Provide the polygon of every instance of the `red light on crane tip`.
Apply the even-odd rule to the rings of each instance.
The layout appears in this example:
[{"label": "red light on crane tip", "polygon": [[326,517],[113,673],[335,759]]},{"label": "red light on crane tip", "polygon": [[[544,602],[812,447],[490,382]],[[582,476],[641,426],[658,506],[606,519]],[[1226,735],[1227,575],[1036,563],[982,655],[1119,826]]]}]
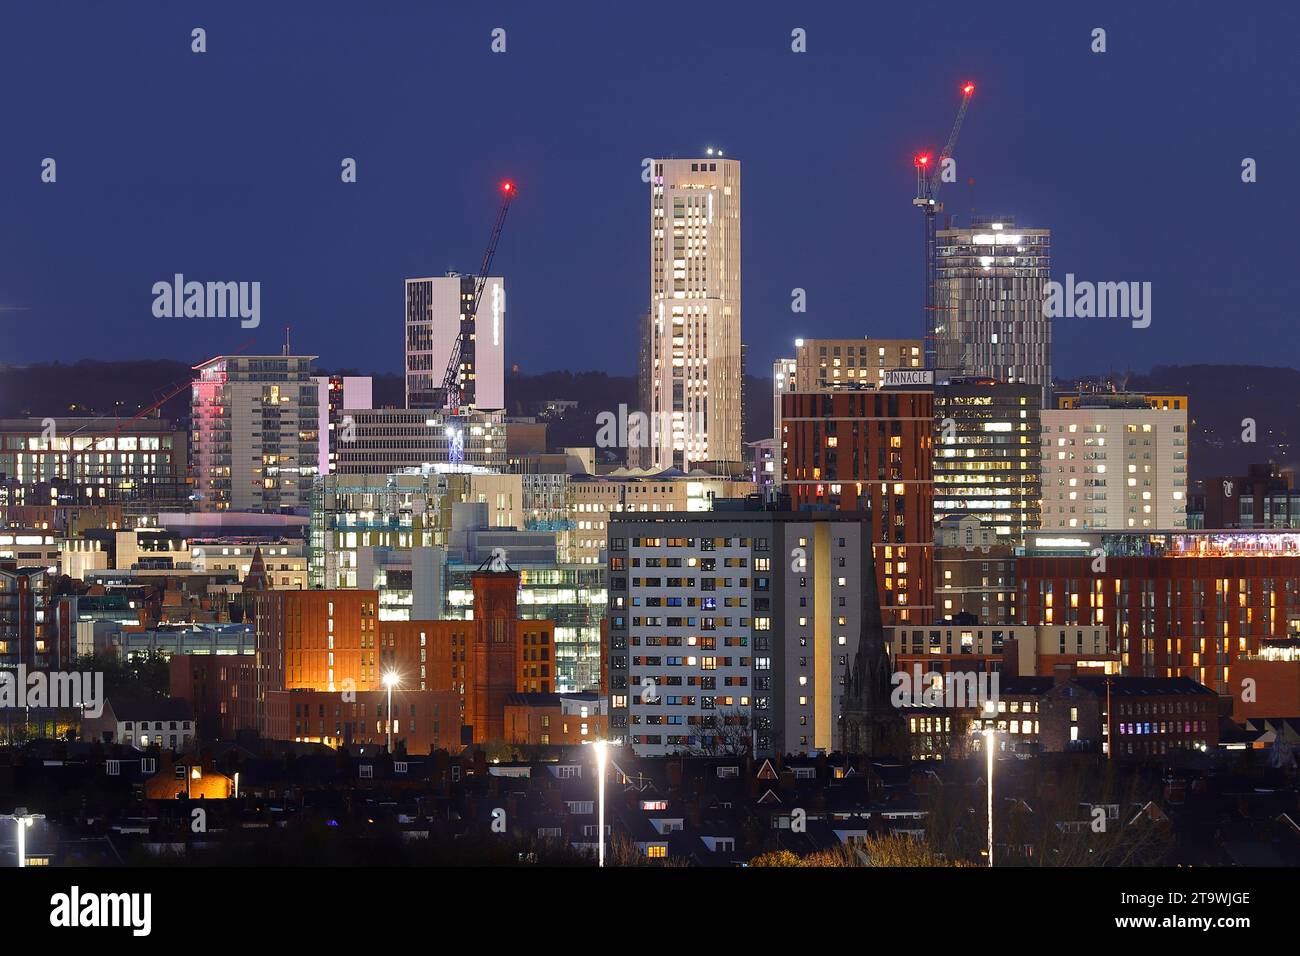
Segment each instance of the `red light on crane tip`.
[{"label": "red light on crane tip", "polygon": [[975,86],[973,83],[968,82],[963,86],[962,91],[964,94],[969,95],[973,93]]},{"label": "red light on crane tip", "polygon": [[507,193],[514,191],[514,185],[511,181],[506,181],[502,183],[502,190]]},{"label": "red light on crane tip", "polygon": [[928,164],[931,158],[929,154],[921,154],[916,157],[915,160],[916,165],[921,166],[929,165]]}]

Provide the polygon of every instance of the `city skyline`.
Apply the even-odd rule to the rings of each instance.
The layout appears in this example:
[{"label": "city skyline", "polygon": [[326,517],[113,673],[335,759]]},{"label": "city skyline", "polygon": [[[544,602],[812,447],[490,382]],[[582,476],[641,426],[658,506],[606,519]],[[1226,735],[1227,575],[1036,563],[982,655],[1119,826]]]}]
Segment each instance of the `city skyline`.
[{"label": "city skyline", "polygon": [[[610,868],[641,868],[665,900],[699,869],[753,897],[755,868],[871,869],[931,916],[940,878],[966,902],[982,881],[1080,928],[1246,929],[1287,912],[1264,868],[1300,867],[1300,363],[1287,352],[1299,288],[1285,216],[1296,131],[1284,104],[1300,92],[1290,42],[1300,11],[1120,4],[903,5],[485,0],[481,3],[66,2],[0,10],[0,79],[10,80],[0,153],[0,860],[13,927],[94,928],[173,939],[218,920],[231,942],[274,937],[223,905],[236,898],[288,913],[293,941],[376,944],[396,918],[436,912],[491,932],[519,913],[610,923],[620,941],[661,926]],[[562,868],[608,889],[550,902],[473,880]],[[319,908],[353,868],[378,868],[374,907]],[[395,867],[457,868],[456,902],[431,910],[439,887]],[[986,935],[1019,922],[989,912]]]},{"label": "city skyline", "polygon": [[[197,362],[256,338],[256,351],[276,351],[290,325],[295,348],[322,355],[322,365],[383,372],[401,369],[399,287],[406,277],[474,269],[503,178],[518,180],[520,198],[502,241],[498,271],[512,288],[506,368],[636,370],[637,319],[646,311],[643,158],[697,155],[711,145],[744,162],[748,189],[743,268],[748,372],[760,374],[799,337],[917,337],[923,325],[919,222],[911,203],[912,154],[941,144],[964,80],[979,81],[944,200],[957,219],[1003,215],[1052,230],[1054,278],[1151,282],[1156,292],[1152,327],[1058,318],[1053,331],[1058,375],[1192,360],[1225,321],[1249,321],[1258,334],[1233,337],[1215,348],[1222,361],[1269,362],[1294,296],[1267,184],[1296,136],[1260,105],[1257,90],[1295,87],[1264,53],[1271,37],[1249,16],[1226,29],[1196,10],[1173,24],[1153,12],[1101,5],[1087,14],[1110,31],[1106,54],[1090,52],[1085,14],[1049,10],[995,24],[956,6],[933,20],[934,44],[924,61],[873,40],[900,11],[779,12],[765,7],[739,22],[705,9],[692,15],[726,30],[707,64],[668,56],[622,12],[581,4],[550,12],[503,6],[506,52],[491,52],[492,12],[440,11],[436,35],[459,39],[438,58],[423,56],[414,31],[373,31],[383,39],[357,45],[341,7],[325,7],[292,28],[247,6],[201,13],[211,41],[202,58],[167,36],[187,38],[195,15],[162,9],[131,34],[159,57],[107,61],[125,27],[90,7],[82,13],[96,42],[61,36],[39,10],[18,11],[4,62],[18,72],[69,61],[105,74],[99,90],[76,96],[57,68],[36,97],[15,106],[9,138],[25,146],[0,158],[0,170],[14,185],[3,213],[0,310],[11,363],[47,358],[46,327],[73,330],[70,357],[170,357]],[[261,325],[155,318],[149,289],[178,272],[198,279],[262,283]],[[473,76],[477,102],[452,137],[390,121],[457,76]],[[688,100],[666,116],[649,109],[664,69],[730,98],[727,113]],[[146,148],[161,116],[202,116],[209,110],[220,130]],[[862,104],[847,110],[825,89],[859,90]],[[549,109],[557,96],[582,99],[578,115]],[[791,53],[791,26],[807,30],[807,53]],[[1260,183],[1240,181],[1245,157],[1260,163]],[[57,182],[41,182],[42,157],[58,161]],[[575,266],[585,277],[577,309],[569,280]],[[341,182],[340,162],[355,158],[357,182]],[[580,181],[563,174],[573,155],[584,156]],[[392,108],[357,110],[385,90]],[[805,291],[807,312],[791,312],[793,290]],[[107,122],[104,106],[130,99],[131,105]],[[173,82],[150,86],[150,71],[166,68]],[[582,64],[568,63],[564,44],[585,51]],[[613,119],[641,106],[640,122]],[[595,201],[572,202],[575,187]]]}]

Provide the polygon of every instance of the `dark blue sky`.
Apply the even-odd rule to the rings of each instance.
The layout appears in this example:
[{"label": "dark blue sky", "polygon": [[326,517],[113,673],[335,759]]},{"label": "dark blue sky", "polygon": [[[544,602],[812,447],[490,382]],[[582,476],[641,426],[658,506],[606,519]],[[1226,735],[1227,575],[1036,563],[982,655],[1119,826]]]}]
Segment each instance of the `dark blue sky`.
[{"label": "dark blue sky", "polygon": [[[1143,331],[1103,320],[1057,320],[1055,357],[1058,374],[1198,361],[1295,364],[1293,326],[1300,295],[1296,247],[1300,16],[1294,3],[1061,3],[600,2],[445,3],[422,0],[281,3],[124,0],[110,3],[6,3],[0,13],[0,362],[140,357],[198,360],[258,337],[249,351],[276,351],[289,324],[295,351],[318,353],[324,366],[395,372],[401,367],[403,277],[477,268],[506,175],[521,184],[496,261],[509,289],[508,359],[524,369],[635,370],[635,321],[647,298],[647,187],[639,179],[642,156],[695,154],[711,143],[743,161],[744,329],[751,371],[765,372],[797,335],[920,335],[920,221],[911,206],[913,151],[945,140],[965,78],[979,84],[957,151],[959,185],[944,187],[950,213],[990,212],[1054,230],[1054,272],[1102,281],[1152,281],[1153,326]],[[261,280],[263,325],[253,333],[231,320],[153,318],[151,285],[178,272],[197,280]],[[359,183],[340,183],[342,157],[358,159]],[[208,53],[190,53],[190,28],[207,28]],[[809,312],[790,314],[791,288],[807,289]],[[1242,157],[1259,161],[1259,183],[1240,182]],[[39,182],[41,159],[57,159],[58,184]],[[1090,30],[1106,27],[1108,53],[1090,53]],[[808,53],[790,52],[791,28],[807,29]],[[507,53],[491,54],[489,32],[507,29]]]}]

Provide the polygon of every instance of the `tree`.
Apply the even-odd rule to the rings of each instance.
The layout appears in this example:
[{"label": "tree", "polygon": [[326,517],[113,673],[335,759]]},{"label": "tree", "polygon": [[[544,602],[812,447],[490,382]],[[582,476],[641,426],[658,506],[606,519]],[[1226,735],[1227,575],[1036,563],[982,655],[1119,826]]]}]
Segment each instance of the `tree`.
[{"label": "tree", "polygon": [[107,698],[157,698],[170,696],[170,671],[168,659],[159,653],[153,651],[135,655],[128,662],[113,654],[100,654],[84,655],[76,659],[75,669],[85,672],[98,672],[104,674],[104,693]]},{"label": "tree", "polygon": [[751,859],[748,865],[752,867],[765,868],[788,867],[799,867],[804,866],[802,858],[788,850],[779,850],[762,854]]},{"label": "tree", "polygon": [[697,743],[690,748],[691,753],[704,756],[750,756],[754,749],[754,728],[752,718],[748,710],[736,708],[721,708],[702,718],[696,732]]},{"label": "tree", "polygon": [[900,833],[884,833],[867,837],[861,847],[867,861],[866,866],[904,868],[967,866],[964,862],[950,860],[936,851],[924,840]]}]

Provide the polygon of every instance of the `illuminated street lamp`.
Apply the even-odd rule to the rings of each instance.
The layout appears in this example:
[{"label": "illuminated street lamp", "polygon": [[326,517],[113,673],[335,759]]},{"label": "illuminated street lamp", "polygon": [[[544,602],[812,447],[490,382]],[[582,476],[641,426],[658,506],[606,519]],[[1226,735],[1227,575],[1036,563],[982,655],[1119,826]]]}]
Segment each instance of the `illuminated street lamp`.
[{"label": "illuminated street lamp", "polygon": [[26,866],[25,851],[25,831],[34,825],[34,820],[45,819],[43,814],[29,814],[25,807],[18,807],[12,814],[0,815],[0,819],[13,821],[17,826],[17,851],[18,867],[22,868]]},{"label": "illuminated street lamp", "polygon": [[604,823],[605,799],[605,774],[607,758],[607,741],[602,739],[591,742],[595,752],[598,777],[598,867],[604,867],[605,845]]},{"label": "illuminated street lamp", "polygon": [[387,689],[387,750],[390,755],[393,751],[393,720],[392,697],[394,687],[399,683],[399,677],[396,672],[390,671],[383,676],[382,681]]},{"label": "illuminated street lamp", "polygon": [[[996,728],[991,725],[982,730],[985,739],[986,761],[987,798],[987,844],[988,864],[990,868],[994,865],[993,797],[994,749],[996,738]],[[993,701],[987,700],[984,709],[991,720],[996,716],[996,709]]]}]

